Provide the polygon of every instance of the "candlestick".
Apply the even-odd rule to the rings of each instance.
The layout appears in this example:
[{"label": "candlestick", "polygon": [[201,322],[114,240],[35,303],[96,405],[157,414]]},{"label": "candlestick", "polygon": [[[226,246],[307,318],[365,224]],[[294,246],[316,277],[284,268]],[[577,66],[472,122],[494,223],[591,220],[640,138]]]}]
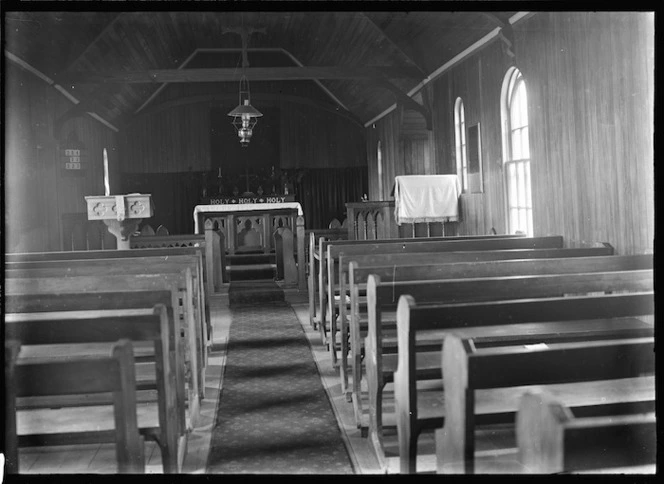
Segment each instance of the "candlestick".
[{"label": "candlestick", "polygon": [[221,168],[222,167],[219,167],[218,172],[218,178],[221,178],[222,177]]},{"label": "candlestick", "polygon": [[109,196],[110,194],[110,186],[108,168],[108,162],[107,151],[105,147],[103,150],[104,173],[104,178],[105,196]]}]

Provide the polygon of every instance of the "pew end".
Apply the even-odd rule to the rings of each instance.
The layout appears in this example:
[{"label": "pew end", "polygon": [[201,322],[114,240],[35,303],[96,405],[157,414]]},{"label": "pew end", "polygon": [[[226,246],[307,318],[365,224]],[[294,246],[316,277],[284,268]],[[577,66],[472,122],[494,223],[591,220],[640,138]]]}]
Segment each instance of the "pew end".
[{"label": "pew end", "polygon": [[629,468],[654,465],[656,457],[656,418],[654,412],[579,418],[562,402],[547,391],[526,392],[521,398],[516,420],[516,430],[519,460],[523,464],[524,472],[531,474],[571,473],[588,471],[592,472],[615,469],[618,473],[629,472]]}]

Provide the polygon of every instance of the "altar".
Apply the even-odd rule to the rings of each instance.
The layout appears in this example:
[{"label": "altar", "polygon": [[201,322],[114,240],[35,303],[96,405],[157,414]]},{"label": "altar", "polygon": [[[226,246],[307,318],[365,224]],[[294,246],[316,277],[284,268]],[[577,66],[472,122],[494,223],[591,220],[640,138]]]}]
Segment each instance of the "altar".
[{"label": "altar", "polygon": [[226,251],[230,255],[250,251],[260,251],[267,253],[275,250],[274,233],[280,227],[288,228],[295,235],[297,231],[297,217],[303,217],[302,207],[299,202],[268,203],[249,203],[198,205],[194,208],[194,231],[198,234],[204,233],[206,225],[224,234]]}]

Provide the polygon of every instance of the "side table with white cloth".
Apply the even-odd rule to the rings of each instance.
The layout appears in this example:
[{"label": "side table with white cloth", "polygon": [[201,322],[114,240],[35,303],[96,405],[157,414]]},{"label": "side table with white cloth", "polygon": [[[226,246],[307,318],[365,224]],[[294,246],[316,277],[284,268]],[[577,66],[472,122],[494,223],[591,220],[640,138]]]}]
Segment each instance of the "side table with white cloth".
[{"label": "side table with white cloth", "polygon": [[457,175],[408,175],[406,176],[396,176],[394,192],[395,202],[395,220],[398,225],[407,224],[440,222],[439,223],[455,222],[459,221],[459,199],[461,192],[461,186]]}]

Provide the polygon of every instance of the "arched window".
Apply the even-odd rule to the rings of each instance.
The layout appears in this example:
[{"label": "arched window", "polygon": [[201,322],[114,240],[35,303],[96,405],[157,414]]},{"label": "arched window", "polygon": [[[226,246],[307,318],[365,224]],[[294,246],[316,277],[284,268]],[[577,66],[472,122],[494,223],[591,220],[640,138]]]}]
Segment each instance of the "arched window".
[{"label": "arched window", "polygon": [[503,84],[501,110],[503,125],[503,162],[507,200],[508,233],[522,232],[532,236],[533,232],[530,159],[528,119],[526,86],[521,72],[515,68],[511,68],[508,72]]},{"label": "arched window", "polygon": [[461,181],[462,190],[466,192],[468,188],[468,174],[467,159],[464,104],[462,100],[459,96],[455,102],[454,113],[455,136],[456,158],[457,174]]},{"label": "arched window", "polygon": [[379,200],[383,200],[383,187],[382,164],[382,155],[381,142],[382,141],[378,140],[377,145],[377,172],[378,190],[378,194]]}]

